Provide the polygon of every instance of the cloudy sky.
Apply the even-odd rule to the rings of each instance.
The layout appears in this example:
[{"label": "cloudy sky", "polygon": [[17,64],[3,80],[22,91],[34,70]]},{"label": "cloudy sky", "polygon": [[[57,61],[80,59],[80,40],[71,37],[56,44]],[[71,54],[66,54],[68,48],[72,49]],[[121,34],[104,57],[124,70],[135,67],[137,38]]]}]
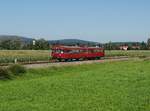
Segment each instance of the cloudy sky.
[{"label": "cloudy sky", "polygon": [[39,38],[43,38],[51,40],[58,39],[63,39],[72,38],[79,39],[96,41],[100,42],[117,41],[146,41],[149,36],[150,38],[150,0],[0,0],[0,35],[19,35],[28,37]]}]

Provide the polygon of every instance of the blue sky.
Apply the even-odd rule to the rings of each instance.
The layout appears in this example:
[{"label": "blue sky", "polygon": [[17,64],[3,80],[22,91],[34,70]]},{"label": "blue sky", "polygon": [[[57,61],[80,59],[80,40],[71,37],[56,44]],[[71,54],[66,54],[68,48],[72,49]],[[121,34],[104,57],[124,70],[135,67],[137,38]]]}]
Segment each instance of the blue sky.
[{"label": "blue sky", "polygon": [[0,0],[0,35],[19,35],[28,37],[39,38],[43,38],[52,40],[56,39],[77,38],[77,39],[90,40],[101,42],[116,41],[146,41],[149,36],[150,38],[150,0]]}]

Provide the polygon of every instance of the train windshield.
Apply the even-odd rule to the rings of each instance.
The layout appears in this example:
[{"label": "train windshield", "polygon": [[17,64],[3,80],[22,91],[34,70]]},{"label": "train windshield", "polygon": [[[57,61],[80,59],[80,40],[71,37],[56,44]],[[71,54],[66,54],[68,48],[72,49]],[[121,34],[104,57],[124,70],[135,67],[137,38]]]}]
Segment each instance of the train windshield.
[{"label": "train windshield", "polygon": [[59,49],[55,50],[52,50],[53,53],[64,53],[64,51]]}]

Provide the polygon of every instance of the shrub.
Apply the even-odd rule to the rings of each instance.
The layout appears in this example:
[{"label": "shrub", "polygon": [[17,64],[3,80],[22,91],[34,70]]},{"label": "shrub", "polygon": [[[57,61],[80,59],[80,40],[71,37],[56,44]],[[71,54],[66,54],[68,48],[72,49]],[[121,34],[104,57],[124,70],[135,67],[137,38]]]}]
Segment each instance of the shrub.
[{"label": "shrub", "polygon": [[10,79],[10,74],[8,69],[6,68],[0,67],[0,79]]},{"label": "shrub", "polygon": [[22,74],[26,72],[26,68],[23,66],[18,64],[14,64],[10,66],[8,67],[10,68],[8,68],[12,74],[17,75],[18,75]]},{"label": "shrub", "polygon": [[142,58],[140,59],[145,58],[147,57],[144,55],[140,55],[139,58]]}]

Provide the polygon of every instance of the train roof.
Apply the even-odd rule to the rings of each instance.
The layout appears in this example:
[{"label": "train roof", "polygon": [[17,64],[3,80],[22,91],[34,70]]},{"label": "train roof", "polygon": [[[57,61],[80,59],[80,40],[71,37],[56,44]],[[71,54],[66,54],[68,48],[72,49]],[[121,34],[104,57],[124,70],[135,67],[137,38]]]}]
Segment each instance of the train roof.
[{"label": "train roof", "polygon": [[73,46],[53,46],[52,49],[54,50],[58,49],[65,50],[88,50],[86,49],[90,50],[99,49],[104,49],[100,47],[87,47]]}]

